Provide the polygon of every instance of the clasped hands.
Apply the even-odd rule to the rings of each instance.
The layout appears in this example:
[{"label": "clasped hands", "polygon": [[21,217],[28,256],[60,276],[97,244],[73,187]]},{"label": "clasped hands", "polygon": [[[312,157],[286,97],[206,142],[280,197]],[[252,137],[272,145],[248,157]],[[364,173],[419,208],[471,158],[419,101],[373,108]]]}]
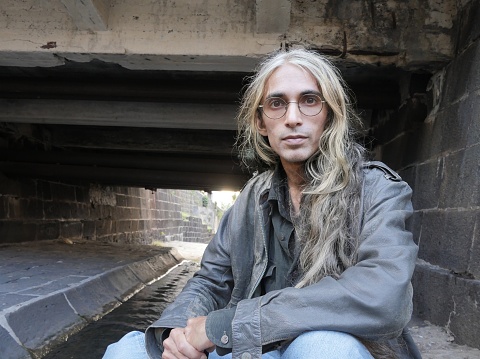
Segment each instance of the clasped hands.
[{"label": "clasped hands", "polygon": [[207,316],[198,317],[189,319],[185,328],[175,328],[171,330],[168,338],[163,341],[164,351],[161,359],[206,359],[205,351],[211,352],[215,349],[215,345],[207,338],[205,325]]}]

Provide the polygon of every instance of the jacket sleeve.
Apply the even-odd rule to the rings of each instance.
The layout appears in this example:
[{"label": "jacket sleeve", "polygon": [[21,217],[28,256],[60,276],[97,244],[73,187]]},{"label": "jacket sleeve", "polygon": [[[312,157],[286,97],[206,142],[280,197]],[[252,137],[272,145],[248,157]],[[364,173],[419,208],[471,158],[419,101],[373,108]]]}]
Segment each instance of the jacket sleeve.
[{"label": "jacket sleeve", "polygon": [[224,214],[214,239],[208,245],[203,256],[201,264],[201,269],[187,283],[182,291],[177,297],[174,302],[167,307],[163,312],[160,318],[149,327],[146,332],[146,348],[150,358],[160,358],[163,351],[162,340],[162,332],[167,329],[181,327],[185,327],[188,319],[193,317],[204,316],[211,312],[225,307],[230,299],[233,283],[229,251],[229,223],[231,216],[231,209]]},{"label": "jacket sleeve", "polygon": [[347,269],[337,280],[327,276],[314,285],[302,288],[288,288],[270,292],[261,297],[239,301],[232,326],[233,336],[233,358],[238,358],[247,351],[253,358],[260,358],[262,347],[268,344],[296,337],[305,331],[322,330],[340,331],[371,340],[393,338],[399,336],[411,317],[412,305],[412,289],[410,281],[414,269],[417,249],[410,232],[405,229],[405,221],[412,214],[411,197],[411,189],[405,182],[390,179],[377,169],[366,170],[363,201],[364,215],[359,241],[357,264]]}]

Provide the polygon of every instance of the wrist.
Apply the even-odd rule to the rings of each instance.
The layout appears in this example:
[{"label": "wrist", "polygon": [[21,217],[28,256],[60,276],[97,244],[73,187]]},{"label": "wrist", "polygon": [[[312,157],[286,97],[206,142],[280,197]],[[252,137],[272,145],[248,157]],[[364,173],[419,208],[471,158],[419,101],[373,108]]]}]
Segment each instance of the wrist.
[{"label": "wrist", "polygon": [[206,335],[211,342],[218,347],[225,348],[232,348],[232,323],[235,313],[235,308],[231,308],[229,309],[224,309],[215,311],[208,314],[205,325]]}]

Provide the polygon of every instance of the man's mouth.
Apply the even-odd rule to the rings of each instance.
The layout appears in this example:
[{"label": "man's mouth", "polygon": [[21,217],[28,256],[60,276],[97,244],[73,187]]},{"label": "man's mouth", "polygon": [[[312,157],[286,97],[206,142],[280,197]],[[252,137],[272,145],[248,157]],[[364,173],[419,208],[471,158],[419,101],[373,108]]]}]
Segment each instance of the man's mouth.
[{"label": "man's mouth", "polygon": [[289,144],[296,145],[294,144],[299,144],[303,143],[306,139],[308,137],[301,135],[290,135],[283,138],[283,141],[287,142]]}]

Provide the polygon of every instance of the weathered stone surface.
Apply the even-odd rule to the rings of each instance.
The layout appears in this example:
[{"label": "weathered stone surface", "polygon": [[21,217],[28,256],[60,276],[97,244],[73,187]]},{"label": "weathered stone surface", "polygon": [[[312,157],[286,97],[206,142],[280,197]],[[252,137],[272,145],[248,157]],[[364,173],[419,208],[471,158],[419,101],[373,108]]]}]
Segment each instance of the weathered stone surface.
[{"label": "weathered stone surface", "polygon": [[412,64],[421,61],[425,50],[429,49],[432,61],[442,61],[446,59],[445,55],[452,50],[453,41],[450,37],[453,31],[453,22],[456,15],[456,3],[449,1],[438,3],[426,2],[422,1],[405,3],[397,2],[375,1],[371,3],[361,2],[353,3],[346,1],[333,1],[323,0],[314,4],[306,2],[296,1],[292,2],[292,24],[289,34],[292,38],[293,43],[306,43],[324,50],[333,52],[353,62],[368,62],[374,59],[381,64],[406,62]]},{"label": "weathered stone surface", "polygon": [[420,164],[416,166],[416,180],[413,187],[415,188],[413,195],[413,204],[415,209],[419,210],[437,208],[439,201],[440,187],[443,180],[444,173],[443,172],[443,160],[441,159]]},{"label": "weathered stone surface", "polygon": [[[73,309],[70,307],[63,294],[59,294],[40,299],[34,305],[24,306],[13,312],[7,314],[6,317],[8,323],[19,339],[27,348],[34,349],[55,338],[67,328],[71,329],[77,327],[81,327],[85,325],[84,320],[74,313]],[[26,318],[28,318],[28,325],[26,325]]]},{"label": "weathered stone surface", "polygon": [[480,145],[476,145],[451,154],[445,157],[440,196],[439,207],[444,208],[468,208],[476,206],[480,203],[479,185],[480,166],[478,160],[480,153]]},{"label": "weathered stone surface", "polygon": [[9,195],[27,197],[33,197],[36,195],[37,189],[36,190],[37,181],[30,179],[11,179],[7,177],[0,173],[0,194],[3,196]]},{"label": "weathered stone surface", "polygon": [[44,218],[48,220],[61,219],[67,219],[71,218],[72,203],[63,202],[49,201],[45,201],[44,204]]},{"label": "weathered stone surface", "polygon": [[445,80],[445,89],[442,101],[444,106],[462,99],[466,95],[474,92],[480,88],[480,70],[478,67],[478,63],[480,60],[480,43],[477,41],[472,44],[451,63],[447,67],[447,72]]},{"label": "weathered stone surface", "polygon": [[71,239],[81,239],[83,234],[83,226],[81,222],[62,222],[60,226],[60,234],[62,238]]},{"label": "weathered stone surface", "polygon": [[0,312],[7,308],[11,307],[11,306],[25,302],[26,302],[32,299],[32,295],[24,294],[8,293],[8,288],[4,287],[4,281],[0,282],[0,286],[2,287],[2,293],[0,293]]},{"label": "weathered stone surface", "polygon": [[0,350],[3,359],[29,359],[31,358],[28,352],[20,345],[13,339],[6,329],[0,326]]},{"label": "weathered stone surface", "polygon": [[[0,220],[0,239],[4,243],[51,239],[92,239],[125,243],[151,243],[155,240],[170,240],[174,237],[179,240],[187,240],[204,242],[210,240],[212,231],[215,226],[213,207],[206,208],[202,202],[203,194],[193,192],[174,190],[161,190],[154,192],[138,188],[106,187],[83,185],[70,185],[39,180],[42,189],[25,198],[19,195],[0,196]],[[192,224],[188,224],[187,217],[189,217]],[[47,200],[41,198],[45,193]],[[201,218],[209,224],[204,225]],[[188,232],[188,236],[183,236]]]},{"label": "weathered stone surface", "polygon": [[421,258],[431,263],[451,270],[457,273],[466,273],[468,269],[468,264],[470,260],[470,252],[473,240],[476,213],[472,210],[451,210],[447,211],[443,210],[431,210],[423,213],[420,242],[420,258]]},{"label": "weathered stone surface", "polygon": [[394,139],[386,144],[382,145],[382,160],[391,167],[395,169],[399,169],[405,167],[407,163],[406,158],[408,150],[408,143],[410,143],[410,139],[413,135],[407,132],[403,132],[405,133],[400,134]]},{"label": "weathered stone surface", "polygon": [[75,187],[73,186],[67,185],[59,183],[51,183],[50,186],[53,200],[61,202],[76,202]]},{"label": "weathered stone surface", "polygon": [[255,10],[256,14],[255,19],[255,33],[277,33],[282,34],[286,32],[290,24],[291,0],[255,0]]},{"label": "weathered stone surface", "polygon": [[[11,338],[14,336],[33,353],[32,357],[43,357],[48,349],[62,341],[87,324],[87,320],[95,319],[107,312],[120,302],[117,298],[125,298],[149,281],[164,273],[181,259],[175,251],[171,253],[169,248],[149,246],[124,246],[88,241],[78,241],[72,246],[59,241],[41,241],[25,244],[13,244],[0,248],[0,304],[0,322],[9,326],[12,331],[6,333],[0,324],[0,340],[1,358],[24,359],[22,348]],[[149,265],[137,267],[136,262]]]},{"label": "weathered stone surface", "polygon": [[471,251],[470,259],[469,261],[468,272],[472,274],[475,279],[480,280],[480,261],[477,259],[480,258],[480,210],[476,210],[476,219],[474,227],[474,232],[473,243]]},{"label": "weathered stone surface", "polygon": [[[391,64],[413,68],[430,64],[434,66],[451,59],[453,55],[454,22],[457,15],[456,2],[452,0],[439,2],[420,0],[410,2],[377,0],[372,2],[359,2],[322,0],[314,2],[292,1],[273,2],[266,0],[249,1],[237,0],[226,3],[218,0],[199,4],[172,0],[169,5],[152,1],[150,6],[138,6],[130,0],[114,1],[108,9],[108,25],[105,31],[80,31],[76,28],[82,23],[71,9],[69,14],[60,0],[51,0],[48,7],[40,6],[32,0],[17,2],[10,0],[5,5],[8,10],[0,19],[0,23],[6,30],[0,43],[3,65],[10,65],[22,60],[24,66],[58,66],[66,61],[87,62],[93,59],[116,63],[131,69],[227,70],[248,71],[255,65],[257,55],[267,53],[284,46],[299,44],[316,48],[345,58],[347,62]],[[103,22],[96,17],[95,25],[102,26]],[[160,43],[153,48],[150,43]]]},{"label": "weathered stone surface", "polygon": [[448,153],[454,152],[463,149],[467,145],[468,133],[468,127],[472,120],[468,110],[469,104],[462,100],[447,106],[444,111],[439,113],[435,121],[438,122],[437,129],[442,133],[439,151],[441,152]]},{"label": "weathered stone surface", "polygon": [[388,112],[381,116],[377,119],[378,123],[374,128],[370,130],[372,134],[377,141],[381,143],[387,143],[396,137],[400,133],[404,132],[408,122],[409,118],[401,113],[388,113]]},{"label": "weathered stone surface", "polygon": [[37,239],[40,240],[48,240],[55,239],[59,238],[60,234],[60,223],[57,221],[41,221],[43,222],[38,225],[37,232]]},{"label": "weathered stone surface", "polygon": [[480,92],[478,91],[474,93],[470,93],[469,97],[465,102],[465,113],[471,120],[468,129],[468,135],[467,133],[468,140],[467,145],[470,146],[475,145],[480,143],[480,122],[478,119],[480,111]]},{"label": "weathered stone surface", "polygon": [[26,223],[20,220],[21,221],[0,221],[0,243],[22,242],[36,240],[36,224]]},{"label": "weathered stone surface", "polygon": [[440,149],[443,136],[441,122],[434,120],[436,121],[419,124],[415,124],[412,128],[408,129],[409,137],[407,137],[408,141],[406,146],[407,155],[405,156],[406,160],[404,165],[409,165],[412,163],[420,163],[430,161],[438,156]]},{"label": "weathered stone surface", "polygon": [[471,1],[466,1],[465,6],[461,7],[458,16],[457,16],[459,24],[459,31],[458,42],[456,46],[457,50],[457,53],[460,53],[473,42],[480,37],[480,24],[478,20],[480,17],[480,2],[476,0],[469,0]]},{"label": "weathered stone surface", "polygon": [[111,1],[105,0],[94,0],[77,2],[74,0],[61,0],[75,24],[78,30],[103,31],[107,30],[109,7]]},{"label": "weathered stone surface", "polygon": [[466,279],[452,275],[446,270],[428,264],[424,262],[417,265],[413,280],[415,290],[414,293],[414,313],[421,318],[428,318],[431,322],[441,326],[446,326],[455,337],[455,341],[460,344],[465,344],[480,348],[480,339],[477,334],[480,330],[480,313],[478,310],[478,303],[480,300],[480,281],[476,280]]},{"label": "weathered stone surface", "polygon": [[8,214],[8,197],[4,196],[0,196],[0,218],[7,218]]},{"label": "weathered stone surface", "polygon": [[[71,305],[80,316],[88,321],[93,321],[97,319],[99,315],[109,312],[122,303],[117,296],[118,295],[117,291],[102,278],[97,278],[74,287],[65,292],[66,297]],[[133,286],[137,286],[136,282]]]},{"label": "weathered stone surface", "polygon": [[51,200],[52,198],[50,183],[50,182],[42,180],[37,180],[37,187],[36,191],[38,195],[38,198],[42,198],[45,201]]}]

